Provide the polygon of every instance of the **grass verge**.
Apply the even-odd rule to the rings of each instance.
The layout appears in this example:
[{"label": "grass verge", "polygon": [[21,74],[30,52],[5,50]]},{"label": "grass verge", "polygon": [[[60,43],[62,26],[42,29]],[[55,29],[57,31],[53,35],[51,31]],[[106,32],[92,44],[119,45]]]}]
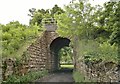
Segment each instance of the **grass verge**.
[{"label": "grass verge", "polygon": [[61,68],[68,68],[73,69],[74,67],[74,65],[60,65]]},{"label": "grass verge", "polygon": [[5,81],[2,82],[2,84],[28,84],[29,82],[33,82],[33,81],[42,77],[48,74],[49,73],[45,70],[42,71],[30,72],[23,76],[13,75],[9,76],[9,78]]}]

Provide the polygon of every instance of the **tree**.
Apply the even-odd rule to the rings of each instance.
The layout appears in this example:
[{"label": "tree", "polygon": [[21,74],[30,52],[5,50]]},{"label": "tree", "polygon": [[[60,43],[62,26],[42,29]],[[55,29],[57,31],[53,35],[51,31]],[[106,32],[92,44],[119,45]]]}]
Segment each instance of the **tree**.
[{"label": "tree", "polygon": [[35,8],[30,8],[32,9],[29,9],[30,14],[28,14],[28,16],[33,17],[36,10]]},{"label": "tree", "polygon": [[50,10],[51,9],[45,9],[47,10],[43,9],[39,9],[37,10],[33,8],[31,9],[29,9],[30,14],[28,15],[31,17],[30,24],[35,25],[36,24],[40,26],[41,28],[42,24],[42,20],[45,18],[54,18],[54,14],[60,14],[64,12],[61,8],[56,5]]},{"label": "tree", "polygon": [[62,62],[69,63],[73,61],[72,52],[71,48],[69,47],[66,47],[62,48],[59,52],[59,57],[60,55],[59,59],[60,57],[60,62]]},{"label": "tree", "polygon": [[4,57],[11,56],[11,54],[12,54],[19,50],[22,46],[23,44],[24,46],[24,43],[28,41],[29,39],[29,41],[33,39],[35,39],[38,34],[38,29],[40,28],[36,25],[33,26],[33,25],[28,26],[20,24],[18,21],[15,21],[11,22],[5,25],[0,25],[0,27],[2,30],[1,29],[2,33],[2,45],[3,47],[2,49],[3,53],[2,51],[3,56],[2,54],[3,57],[6,56]]},{"label": "tree", "polygon": [[[101,37],[99,36],[107,38],[111,44],[115,43],[119,43],[119,38],[120,40],[119,36],[120,38],[120,27],[119,29],[120,25],[119,23],[120,21],[120,17],[119,19],[120,15],[119,17],[120,11],[119,13],[120,9],[120,2],[108,2],[104,3],[104,6],[98,10],[97,11],[94,15],[96,16],[95,21],[96,25],[97,24],[96,28],[97,26],[97,34],[99,34],[98,38],[99,37]],[[107,33],[104,33],[105,32]]]},{"label": "tree", "polygon": [[93,15],[94,9],[95,8],[91,7],[90,2],[89,4],[86,0],[80,1],[80,0],[77,2],[74,0],[71,2],[73,3],[71,3],[67,6],[65,8],[65,13],[59,14],[61,15],[56,15],[56,17],[58,24],[58,32],[63,36],[70,36],[68,37],[73,38],[76,34],[79,38],[79,36],[82,38],[89,38],[89,37],[93,31],[91,30],[94,30],[93,19]]},{"label": "tree", "polygon": [[55,5],[51,10],[50,13],[51,11],[51,16],[54,17],[54,14],[58,14],[58,15],[65,12],[64,11],[64,10],[59,7],[57,6],[59,5]]}]

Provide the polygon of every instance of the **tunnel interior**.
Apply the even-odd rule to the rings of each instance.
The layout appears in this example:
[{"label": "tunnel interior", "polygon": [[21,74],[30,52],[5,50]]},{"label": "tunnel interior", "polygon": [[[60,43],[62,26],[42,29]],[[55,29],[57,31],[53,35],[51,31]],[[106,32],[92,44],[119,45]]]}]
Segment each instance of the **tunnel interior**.
[{"label": "tunnel interior", "polygon": [[51,67],[55,69],[53,70],[58,70],[60,65],[59,64],[60,60],[59,62],[59,58],[58,54],[61,49],[61,48],[68,47],[69,47],[70,41],[68,38],[59,37],[55,39],[54,39],[50,45],[50,49],[52,58],[54,62],[52,65],[54,67]]}]

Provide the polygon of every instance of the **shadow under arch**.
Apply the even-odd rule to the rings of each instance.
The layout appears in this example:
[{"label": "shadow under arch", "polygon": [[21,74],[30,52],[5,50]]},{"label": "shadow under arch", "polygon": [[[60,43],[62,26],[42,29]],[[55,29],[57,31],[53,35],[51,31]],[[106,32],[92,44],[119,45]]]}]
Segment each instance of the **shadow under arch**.
[{"label": "shadow under arch", "polygon": [[59,59],[58,54],[60,49],[64,47],[69,47],[70,41],[70,39],[61,37],[58,37],[52,41],[50,45],[50,51],[52,58],[52,69],[54,70],[58,70],[59,68]]}]

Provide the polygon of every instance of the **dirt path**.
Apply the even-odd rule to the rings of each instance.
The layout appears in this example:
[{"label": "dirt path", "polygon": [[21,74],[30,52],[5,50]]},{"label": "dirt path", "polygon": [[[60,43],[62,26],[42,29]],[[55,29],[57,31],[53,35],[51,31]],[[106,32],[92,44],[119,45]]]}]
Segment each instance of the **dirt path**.
[{"label": "dirt path", "polygon": [[66,71],[59,71],[54,73],[53,73],[40,79],[36,80],[36,82],[74,82],[72,75],[72,72]]}]

